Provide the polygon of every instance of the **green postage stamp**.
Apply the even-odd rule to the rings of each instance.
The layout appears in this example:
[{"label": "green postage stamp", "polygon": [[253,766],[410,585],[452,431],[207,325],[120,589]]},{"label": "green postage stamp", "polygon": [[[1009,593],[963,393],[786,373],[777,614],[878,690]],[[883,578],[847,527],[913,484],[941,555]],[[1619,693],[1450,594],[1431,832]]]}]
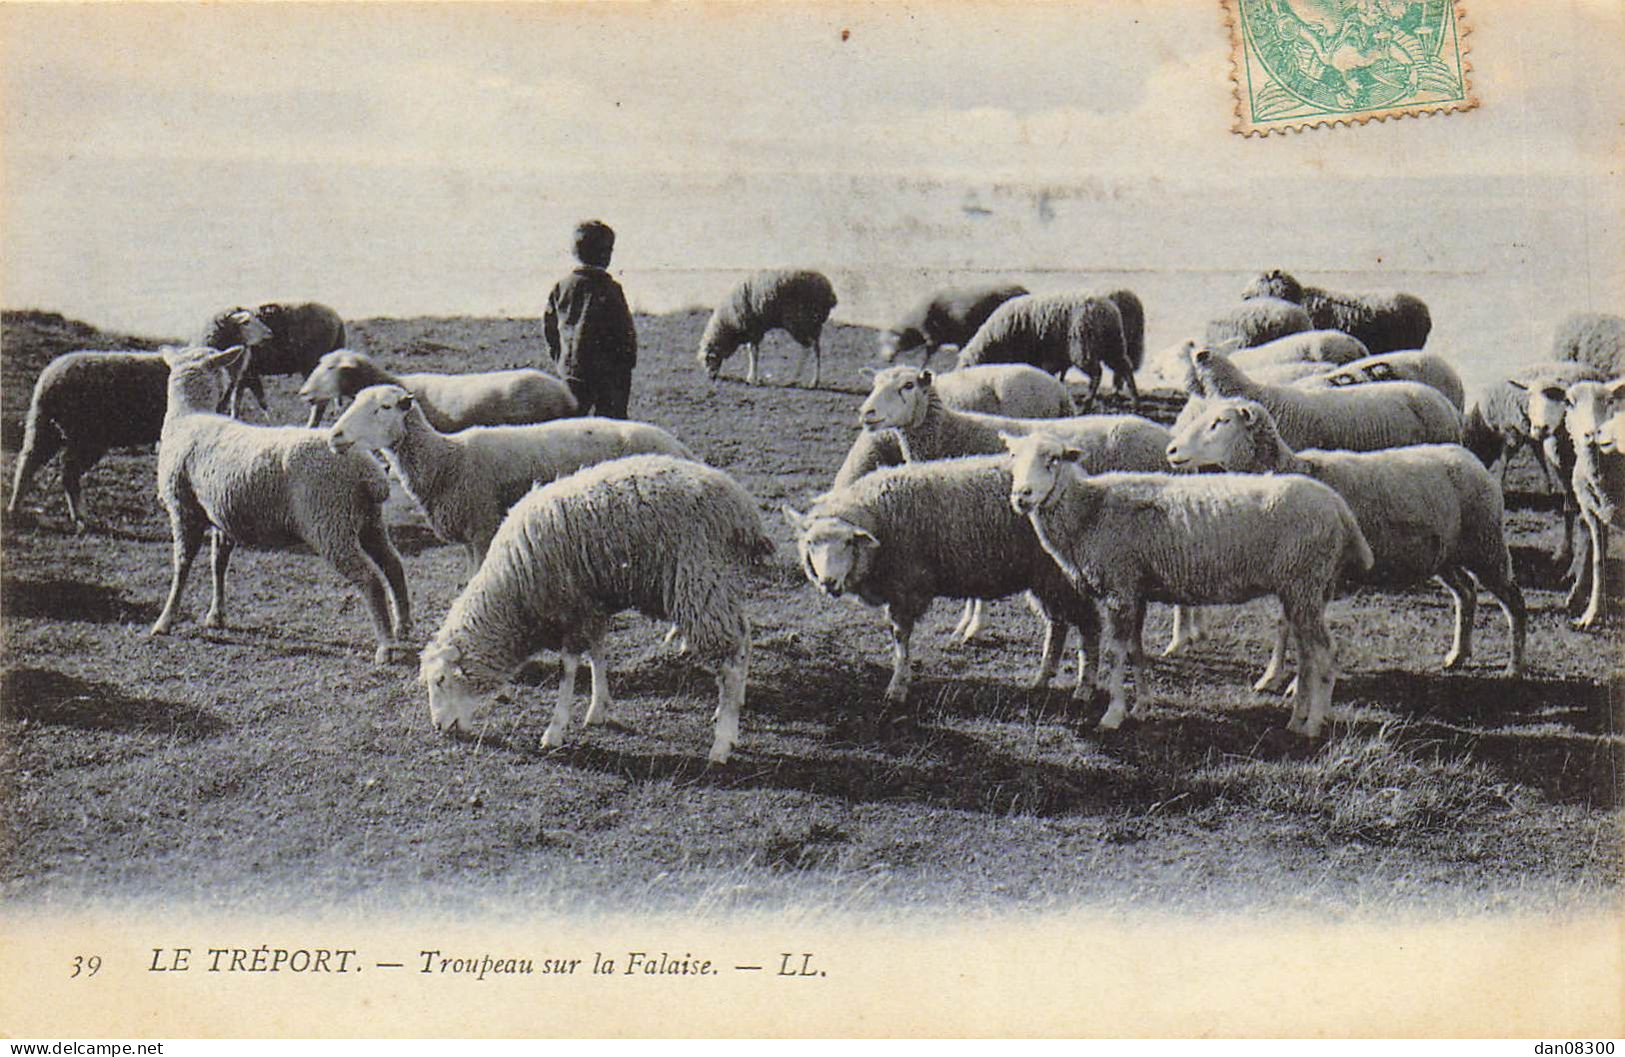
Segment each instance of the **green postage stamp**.
[{"label": "green postage stamp", "polygon": [[1470,91],[1465,16],[1456,0],[1223,0],[1232,31],[1232,75],[1236,99],[1236,132],[1263,134],[1341,122],[1356,123],[1396,116],[1466,110],[1477,104]]}]

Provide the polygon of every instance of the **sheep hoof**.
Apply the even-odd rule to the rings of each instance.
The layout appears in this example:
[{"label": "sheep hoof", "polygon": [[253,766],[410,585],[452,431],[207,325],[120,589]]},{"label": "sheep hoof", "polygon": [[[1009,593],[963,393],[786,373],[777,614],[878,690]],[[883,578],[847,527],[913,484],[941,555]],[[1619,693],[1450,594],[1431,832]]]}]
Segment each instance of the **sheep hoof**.
[{"label": "sheep hoof", "polygon": [[1509,662],[1502,670],[1503,676],[1510,679],[1519,680],[1523,679],[1525,674],[1523,665],[1515,662]]},{"label": "sheep hoof", "polygon": [[209,628],[219,630],[223,630],[227,627],[226,622],[223,616],[217,612],[211,611],[204,617],[203,626]]},{"label": "sheep hoof", "polygon": [[413,653],[411,647],[397,643],[378,646],[375,651],[374,662],[376,666],[384,666],[399,661],[412,659]]},{"label": "sheep hoof", "polygon": [[1465,663],[1467,659],[1467,655],[1453,651],[1443,659],[1442,669],[1447,671],[1456,670],[1462,667]]},{"label": "sheep hoof", "polygon": [[540,742],[541,748],[545,751],[557,750],[562,747],[563,741],[563,735],[550,729],[544,732]]},{"label": "sheep hoof", "polygon": [[165,619],[161,619],[153,625],[148,631],[149,637],[167,635],[171,629],[172,621]]},{"label": "sheep hoof", "polygon": [[1279,693],[1288,682],[1284,673],[1273,673],[1267,672],[1253,686],[1254,691],[1260,693]]},{"label": "sheep hoof", "polygon": [[713,746],[708,755],[708,763],[716,765],[725,765],[728,761],[730,757],[732,746],[724,744],[719,744]]},{"label": "sheep hoof", "polygon": [[1600,623],[1600,614],[1594,610],[1586,610],[1588,611],[1570,622],[1571,626],[1577,630],[1589,630]]},{"label": "sheep hoof", "polygon": [[1183,652],[1189,645],[1192,640],[1188,638],[1179,640],[1171,640],[1162,652],[1162,657],[1170,657],[1175,656]]},{"label": "sheep hoof", "polygon": [[1120,728],[1126,717],[1126,708],[1120,703],[1115,703],[1110,706],[1096,726],[1101,731],[1114,731]]}]

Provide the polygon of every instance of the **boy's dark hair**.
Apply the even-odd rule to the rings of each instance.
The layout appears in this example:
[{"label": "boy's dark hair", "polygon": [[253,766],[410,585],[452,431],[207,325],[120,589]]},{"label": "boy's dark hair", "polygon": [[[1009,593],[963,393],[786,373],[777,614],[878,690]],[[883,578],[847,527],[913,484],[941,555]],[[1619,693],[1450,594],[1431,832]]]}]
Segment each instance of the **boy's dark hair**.
[{"label": "boy's dark hair", "polygon": [[575,256],[581,263],[598,267],[608,267],[614,248],[615,234],[612,228],[598,220],[588,220],[577,225],[574,232],[573,247]]}]

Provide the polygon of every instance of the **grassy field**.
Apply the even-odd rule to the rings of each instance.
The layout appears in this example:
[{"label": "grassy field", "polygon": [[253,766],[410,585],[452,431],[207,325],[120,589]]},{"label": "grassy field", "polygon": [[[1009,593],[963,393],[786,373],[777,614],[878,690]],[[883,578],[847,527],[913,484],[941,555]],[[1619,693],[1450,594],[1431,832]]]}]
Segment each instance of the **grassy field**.
[{"label": "grassy field", "polygon": [[[92,533],[73,534],[52,468],[40,477],[26,516],[4,526],[3,833],[0,891],[10,902],[55,907],[122,898],[269,911],[319,906],[657,909],[722,913],[793,906],[847,911],[1048,909],[1079,906],[1222,909],[1264,906],[1354,913],[1396,907],[1546,911],[1616,899],[1620,883],[1621,681],[1618,633],[1582,634],[1568,628],[1550,561],[1559,522],[1527,464],[1514,473],[1510,520],[1517,570],[1531,607],[1528,679],[1504,680],[1505,623],[1486,595],[1471,666],[1440,673],[1452,613],[1443,591],[1363,592],[1330,610],[1342,668],[1330,735],[1312,746],[1284,733],[1285,707],[1248,690],[1267,653],[1272,613],[1261,603],[1222,612],[1214,635],[1184,658],[1153,661],[1140,685],[1155,707],[1147,720],[1102,738],[1061,689],[1028,692],[1038,622],[1018,600],[997,603],[987,641],[960,648],[946,643],[958,606],[940,601],[915,637],[919,670],[908,709],[879,714],[890,657],[881,612],[816,594],[802,579],[778,504],[803,502],[828,482],[849,444],[874,333],[844,325],[826,332],[826,390],[707,382],[691,358],[704,317],[690,313],[638,319],[643,348],[631,412],[668,428],[756,495],[780,550],[755,581],[756,647],[740,751],[726,768],[706,767],[714,683],[661,644],[662,627],[625,614],[612,634],[612,685],[628,727],[580,731],[558,752],[538,748],[557,668],[551,659],[467,740],[436,735],[412,667],[376,668],[362,603],[331,570],[304,552],[239,553],[228,588],[230,630],[201,630],[207,575],[193,576],[186,620],[165,640],[145,637],[169,583],[169,542],[148,452],[109,456],[86,480]],[[534,319],[372,319],[353,324],[351,342],[404,370],[479,369],[535,362],[540,328]],[[53,354],[125,341],[45,313],[6,314],[0,425],[9,474],[28,386]],[[461,560],[399,496],[390,510],[425,640],[460,587]],[[298,420],[294,379],[271,380],[274,421]],[[771,338],[763,365],[778,377],[793,363],[789,344]],[[1167,612],[1155,606],[1146,637],[1154,655],[1167,638]]]}]

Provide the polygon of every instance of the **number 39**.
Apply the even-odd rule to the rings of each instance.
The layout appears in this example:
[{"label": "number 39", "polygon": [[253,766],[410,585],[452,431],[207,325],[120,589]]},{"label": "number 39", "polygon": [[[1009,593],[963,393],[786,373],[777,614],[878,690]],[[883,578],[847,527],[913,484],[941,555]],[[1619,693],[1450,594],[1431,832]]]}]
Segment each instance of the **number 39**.
[{"label": "number 39", "polygon": [[101,956],[87,956],[74,956],[70,979],[81,975],[92,976],[96,975],[101,967],[102,961]]}]

